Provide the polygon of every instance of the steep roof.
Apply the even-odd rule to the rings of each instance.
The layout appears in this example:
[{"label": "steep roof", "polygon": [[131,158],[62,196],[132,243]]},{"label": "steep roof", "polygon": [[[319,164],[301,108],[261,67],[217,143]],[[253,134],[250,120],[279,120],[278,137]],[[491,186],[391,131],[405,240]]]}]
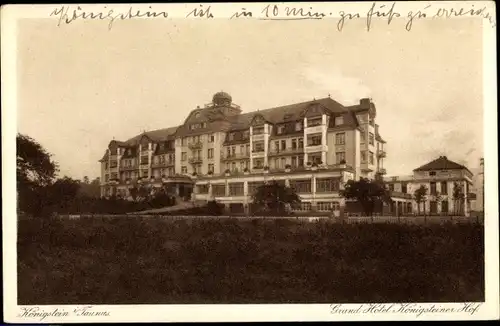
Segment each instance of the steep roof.
[{"label": "steep roof", "polygon": [[133,145],[137,145],[140,139],[145,135],[155,141],[164,141],[168,140],[170,136],[174,135],[177,129],[178,129],[178,125],[174,127],[164,128],[146,132],[138,135],[126,141],[125,143],[130,146]]},{"label": "steep roof", "polygon": [[231,122],[231,130],[248,129],[254,117],[260,115],[267,121],[274,124],[301,119],[301,115],[306,108],[311,105],[316,103],[321,105],[332,113],[346,113],[350,111],[345,106],[328,97],[315,100],[298,103],[261,110],[245,113],[235,116],[229,117],[229,121]]},{"label": "steep roof", "polygon": [[470,172],[466,167],[450,160],[445,156],[440,156],[440,157],[430,162],[415,169],[413,170],[416,171],[422,171],[441,170],[445,170],[464,169],[468,170]]}]

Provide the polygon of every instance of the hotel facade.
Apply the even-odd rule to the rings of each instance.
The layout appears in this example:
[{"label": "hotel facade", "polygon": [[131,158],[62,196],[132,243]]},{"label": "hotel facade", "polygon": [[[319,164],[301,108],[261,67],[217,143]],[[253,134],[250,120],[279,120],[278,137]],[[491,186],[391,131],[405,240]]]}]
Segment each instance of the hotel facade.
[{"label": "hotel facade", "polygon": [[[346,205],[353,205],[339,194],[347,181],[386,175],[384,160],[387,156],[385,144],[376,121],[377,110],[374,103],[368,98],[361,99],[357,105],[345,106],[329,97],[262,110],[243,113],[240,107],[232,102],[232,97],[223,91],[214,95],[210,103],[198,107],[190,112],[182,125],[143,133],[125,141],[111,140],[101,160],[101,197],[116,195],[130,199],[130,189],[141,185],[154,192],[161,188],[196,202],[215,200],[225,205],[229,212],[247,214],[256,210],[252,205],[252,195],[259,186],[273,180],[294,188],[301,198],[301,205],[296,211],[340,215]],[[453,181],[459,182],[467,194],[472,177],[467,168],[441,157],[415,170],[413,176],[384,178],[394,200],[388,211],[398,215],[412,214],[419,210],[412,196],[419,185],[426,185],[430,191],[425,207],[430,214],[454,210],[453,200],[445,201],[442,196],[451,196]],[[467,215],[470,205],[467,198],[463,207],[463,213]],[[441,194],[440,200],[431,200],[438,190]]]},{"label": "hotel facade", "polygon": [[372,178],[378,173],[382,175],[386,173],[383,163],[386,156],[385,145],[376,122],[376,106],[369,98],[362,99],[355,106],[344,106],[330,97],[242,114],[240,107],[232,102],[231,96],[223,91],[213,95],[211,103],[200,106],[190,112],[182,125],[143,133],[125,141],[112,140],[101,160],[101,196],[119,195],[125,198],[130,196],[129,189],[138,184],[147,185],[153,191],[161,187],[169,188],[181,196],[192,193],[191,199],[195,201],[217,200],[233,212],[250,212],[252,192],[267,181],[274,180],[295,188],[303,201],[299,211],[338,212],[345,202],[338,192],[349,179]]}]

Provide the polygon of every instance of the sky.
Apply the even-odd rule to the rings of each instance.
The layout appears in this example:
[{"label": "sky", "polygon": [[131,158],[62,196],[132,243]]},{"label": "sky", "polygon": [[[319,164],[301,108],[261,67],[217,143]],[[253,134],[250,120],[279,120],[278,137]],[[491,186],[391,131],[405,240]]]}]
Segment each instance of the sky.
[{"label": "sky", "polygon": [[106,23],[97,21],[78,21],[59,27],[51,19],[26,19],[19,23],[17,43],[18,99],[18,131],[35,139],[53,154],[60,167],[60,174],[80,179],[84,176],[94,178],[100,175],[99,161],[111,139],[126,140],[142,132],[182,124],[190,111],[211,101],[212,94],[222,90],[231,94],[234,102],[247,112],[329,96],[345,105],[356,104],[362,97],[371,97],[377,108],[376,122],[380,125],[380,133],[386,141],[387,157],[384,163],[389,175],[408,175],[415,168],[443,155],[472,169],[479,165],[479,158],[483,156],[482,29],[480,20],[463,18],[450,20],[421,20],[409,31],[396,22],[389,26],[375,20],[370,31],[364,30],[363,22],[352,21],[339,33],[328,19],[311,21],[273,21],[216,19],[209,21],[178,19],[121,21],[108,30]]}]

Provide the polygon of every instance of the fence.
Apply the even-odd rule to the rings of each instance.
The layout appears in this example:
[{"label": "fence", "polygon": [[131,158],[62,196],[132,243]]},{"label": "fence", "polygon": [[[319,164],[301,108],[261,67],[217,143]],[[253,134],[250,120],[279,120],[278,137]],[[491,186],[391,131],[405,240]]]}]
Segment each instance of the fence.
[{"label": "fence", "polygon": [[334,218],[326,216],[244,216],[240,215],[238,216],[224,215],[220,216],[186,215],[158,215],[146,214],[134,215],[112,214],[84,214],[80,215],[59,215],[58,217],[62,219],[97,218],[134,218],[141,217],[139,218],[192,219],[240,219],[244,220],[259,219],[281,219],[312,222],[319,221],[334,223],[361,224],[372,224],[376,223],[399,224],[442,224],[446,223],[461,224],[475,223],[480,224],[484,224],[484,217],[480,216],[469,217],[463,216],[375,216],[371,217],[367,216],[356,217]]}]

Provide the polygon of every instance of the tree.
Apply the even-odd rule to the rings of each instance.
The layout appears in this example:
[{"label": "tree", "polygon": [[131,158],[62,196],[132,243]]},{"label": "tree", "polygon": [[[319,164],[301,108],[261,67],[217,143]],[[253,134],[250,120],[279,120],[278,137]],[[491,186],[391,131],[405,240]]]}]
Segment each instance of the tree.
[{"label": "tree", "polygon": [[93,198],[99,198],[101,193],[100,188],[100,177],[93,179],[90,183],[86,183],[84,177],[84,181],[81,185],[79,193],[80,196],[85,196]]},{"label": "tree", "polygon": [[288,213],[289,208],[300,203],[301,202],[300,198],[296,193],[294,189],[281,184],[276,181],[272,181],[257,188],[252,197],[254,205],[269,213],[280,215]]},{"label": "tree", "polygon": [[425,213],[425,202],[427,199],[427,188],[425,185],[421,185],[415,192],[414,195],[414,199],[417,204],[418,215],[420,215],[420,204],[423,203],[424,209],[424,215]]},{"label": "tree", "polygon": [[454,182],[453,191],[453,196],[455,211],[456,214],[461,214],[463,210],[463,203],[465,199],[465,195],[463,191],[463,187],[457,182]]},{"label": "tree", "polygon": [[43,206],[44,199],[43,194],[43,188],[51,184],[56,176],[58,169],[57,163],[52,160],[50,155],[38,142],[26,135],[18,134],[16,138],[17,162],[16,173],[17,181],[18,209],[30,215],[39,214]]},{"label": "tree", "polygon": [[347,199],[355,199],[361,206],[365,214],[372,217],[376,204],[389,203],[393,203],[389,192],[386,188],[381,180],[370,180],[365,178],[361,178],[358,181],[350,180],[345,184],[344,190],[341,191],[341,195]]},{"label": "tree", "polygon": [[88,176],[84,176],[83,181],[84,184],[89,184],[90,183],[89,178]]},{"label": "tree", "polygon": [[42,186],[51,183],[58,171],[58,165],[51,159],[51,155],[37,142],[28,136],[22,134],[18,134],[16,139],[17,161],[17,180],[18,184],[33,186]]},{"label": "tree", "polygon": [[[440,192],[436,192],[433,196],[433,199],[436,203],[436,208],[437,208],[443,199],[443,197]],[[441,206],[441,212],[439,213],[442,213],[442,208]]]}]

